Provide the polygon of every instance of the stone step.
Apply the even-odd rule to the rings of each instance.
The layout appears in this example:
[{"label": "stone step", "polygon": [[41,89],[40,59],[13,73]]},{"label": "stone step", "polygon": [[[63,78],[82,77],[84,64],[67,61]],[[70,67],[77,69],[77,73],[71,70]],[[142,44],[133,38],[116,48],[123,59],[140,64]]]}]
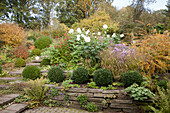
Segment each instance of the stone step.
[{"label": "stone step", "polygon": [[30,62],[35,63],[41,63],[42,60],[33,60]]},{"label": "stone step", "polygon": [[28,104],[21,103],[19,104],[13,104],[4,109],[1,110],[0,113],[19,113],[23,111],[27,108]]},{"label": "stone step", "polygon": [[0,85],[0,89],[10,88],[9,87],[9,85]]},{"label": "stone step", "polygon": [[22,77],[1,77],[0,80],[5,80],[10,81],[15,80],[22,79]]},{"label": "stone step", "polygon": [[8,73],[10,74],[14,75],[12,74],[17,75],[21,75],[22,74],[22,70],[17,70],[19,71],[12,71]]},{"label": "stone step", "polygon": [[40,66],[40,63],[29,63],[25,65],[28,66],[33,65],[36,66]]},{"label": "stone step", "polygon": [[4,95],[0,96],[0,106],[3,106],[11,102],[17,97],[20,95],[18,94],[10,94],[8,95]]},{"label": "stone step", "polygon": [[[21,75],[22,73],[21,69],[20,71],[12,71],[8,73],[10,74],[17,75]],[[43,70],[41,70],[41,73],[47,73],[49,71]]]}]

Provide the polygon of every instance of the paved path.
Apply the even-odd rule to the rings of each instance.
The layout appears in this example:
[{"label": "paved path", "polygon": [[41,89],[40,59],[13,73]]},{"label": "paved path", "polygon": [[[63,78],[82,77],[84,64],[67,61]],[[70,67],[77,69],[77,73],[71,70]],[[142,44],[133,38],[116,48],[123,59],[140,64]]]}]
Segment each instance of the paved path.
[{"label": "paved path", "polygon": [[[46,107],[39,107],[36,109],[31,109],[24,112],[22,113],[90,113],[90,112],[83,110],[71,108],[61,107],[56,107],[52,108]],[[102,113],[101,111],[100,113]]]}]

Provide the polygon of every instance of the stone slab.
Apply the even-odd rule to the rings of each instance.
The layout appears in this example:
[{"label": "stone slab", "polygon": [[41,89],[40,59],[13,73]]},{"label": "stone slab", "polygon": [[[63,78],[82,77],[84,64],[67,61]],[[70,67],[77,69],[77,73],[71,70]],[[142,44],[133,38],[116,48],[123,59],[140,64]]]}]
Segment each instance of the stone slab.
[{"label": "stone slab", "polygon": [[22,70],[17,70],[19,71],[12,71],[8,73],[10,74],[21,75],[22,74]]},{"label": "stone slab", "polygon": [[40,66],[40,63],[29,63],[25,65],[28,66],[33,65],[36,66]]},{"label": "stone slab", "polygon": [[21,104],[23,103],[19,104],[13,104],[7,107],[6,109],[1,111],[1,113],[19,113],[26,109],[28,105],[26,104]]},{"label": "stone slab", "polygon": [[11,102],[17,97],[20,95],[18,94],[11,94],[9,95],[5,95],[0,97],[0,106],[2,106]]},{"label": "stone slab", "polygon": [[119,94],[120,91],[118,90],[105,90],[101,93],[106,94]]},{"label": "stone slab", "polygon": [[10,88],[9,87],[9,85],[0,85],[0,89]]},{"label": "stone slab", "polygon": [[21,77],[1,77],[0,80],[17,80],[23,78]]},{"label": "stone slab", "polygon": [[115,104],[114,103],[127,104],[132,104],[133,101],[131,100],[126,100],[122,99],[124,100],[117,99],[113,99],[115,100],[111,100],[111,103]]},{"label": "stone slab", "polygon": [[94,97],[105,98],[106,97],[111,98],[115,98],[115,95],[113,94],[104,94],[98,93],[94,93]]},{"label": "stone slab", "polygon": [[88,101],[93,102],[103,103],[101,102],[105,100],[104,98],[88,98]]},{"label": "stone slab", "polygon": [[103,89],[88,89],[88,92],[91,93],[102,93],[103,91]]},{"label": "stone slab", "polygon": [[71,88],[67,91],[70,92],[72,92],[83,93],[87,92],[87,88]]},{"label": "stone slab", "polygon": [[110,106],[110,108],[123,109],[134,109],[134,106],[130,104],[113,104],[113,102]]},{"label": "stone slab", "polygon": [[30,62],[35,63],[39,63],[43,60],[33,60]]}]

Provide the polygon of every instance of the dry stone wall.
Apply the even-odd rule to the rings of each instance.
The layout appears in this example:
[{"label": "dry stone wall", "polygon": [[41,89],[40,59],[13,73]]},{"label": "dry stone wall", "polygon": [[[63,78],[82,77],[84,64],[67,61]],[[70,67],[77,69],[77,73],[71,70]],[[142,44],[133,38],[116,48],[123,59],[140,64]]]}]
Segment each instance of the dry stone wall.
[{"label": "dry stone wall", "polygon": [[[110,110],[108,111],[122,112],[131,113],[135,113],[139,112],[139,110],[140,106],[145,104],[147,102],[141,102],[133,101],[126,93],[122,91],[124,90],[104,90],[100,89],[82,88],[71,88],[64,92],[60,90],[64,90],[60,87],[56,87],[52,85],[48,86],[54,88],[58,89],[60,95],[57,96],[52,99],[55,100],[59,103],[64,106],[67,106],[75,108],[80,108],[80,105],[78,101],[77,100],[77,96],[82,94],[87,96],[88,97],[88,101],[93,103],[98,106],[98,109],[101,110],[105,111]],[[67,99],[65,98],[67,95]],[[149,100],[148,102],[150,102]]]}]

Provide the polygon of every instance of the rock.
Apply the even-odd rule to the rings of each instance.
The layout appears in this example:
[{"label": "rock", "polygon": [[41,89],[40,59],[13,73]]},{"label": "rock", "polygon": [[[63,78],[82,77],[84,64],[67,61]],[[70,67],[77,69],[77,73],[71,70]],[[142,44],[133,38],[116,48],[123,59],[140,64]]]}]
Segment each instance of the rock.
[{"label": "rock", "polygon": [[77,93],[75,92],[79,93],[83,93],[87,92],[87,88],[71,88],[67,91],[70,92],[74,92]]},{"label": "rock", "polygon": [[127,104],[132,104],[133,101],[131,100],[122,100],[118,99],[115,99],[111,100],[111,104],[112,102],[114,105],[114,103]]},{"label": "rock", "polygon": [[98,93],[94,93],[94,97],[104,98],[108,97],[106,98],[115,98],[117,97],[113,94],[104,94]]},{"label": "rock", "polygon": [[102,93],[103,89],[88,89],[88,92],[91,93]]},{"label": "rock", "polygon": [[101,93],[108,94],[118,94],[119,92],[119,90],[105,90]]}]

